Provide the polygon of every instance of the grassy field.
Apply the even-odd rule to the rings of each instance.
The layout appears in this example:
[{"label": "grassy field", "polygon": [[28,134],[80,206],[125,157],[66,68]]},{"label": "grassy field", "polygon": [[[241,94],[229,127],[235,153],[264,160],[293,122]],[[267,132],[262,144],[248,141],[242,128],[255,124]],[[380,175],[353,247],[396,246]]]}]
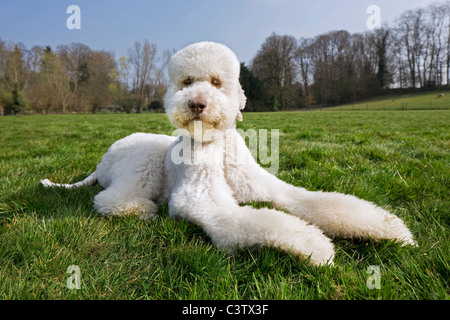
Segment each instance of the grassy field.
[{"label": "grassy field", "polygon": [[[313,190],[337,191],[352,194],[374,202],[401,217],[410,228],[419,244],[419,248],[403,247],[389,241],[378,242],[335,239],[336,253],[335,267],[313,267],[298,261],[295,257],[271,248],[243,250],[232,256],[214,247],[200,228],[185,221],[169,219],[165,205],[155,221],[143,221],[133,216],[108,218],[100,217],[93,210],[91,198],[101,190],[98,185],[75,190],[45,189],[39,185],[39,179],[48,178],[57,182],[73,182],[85,178],[95,167],[111,143],[133,132],[141,131],[170,134],[174,131],[164,114],[120,115],[60,115],[13,117],[0,117],[0,299],[425,299],[448,299],[450,295],[450,214],[449,210],[450,144],[450,110],[404,111],[370,111],[334,112],[328,111],[244,114],[244,122],[238,125],[245,130],[251,128],[280,129],[280,159],[278,176],[287,182]],[[81,289],[68,289],[66,285],[69,276],[67,270],[72,264],[80,267]],[[373,265],[380,267],[380,289],[369,289],[367,268]]]},{"label": "grassy field", "polygon": [[[427,109],[427,110],[450,109],[450,90],[446,89],[446,90],[423,92],[386,95],[354,103],[329,108],[329,110],[405,110],[422,110]],[[441,93],[445,94],[441,98]]]}]

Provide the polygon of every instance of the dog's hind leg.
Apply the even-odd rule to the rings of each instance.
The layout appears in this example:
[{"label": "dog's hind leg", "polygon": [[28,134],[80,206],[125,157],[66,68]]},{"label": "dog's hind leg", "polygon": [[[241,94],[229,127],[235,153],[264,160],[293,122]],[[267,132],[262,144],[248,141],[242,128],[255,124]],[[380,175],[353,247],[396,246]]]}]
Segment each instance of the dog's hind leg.
[{"label": "dog's hind leg", "polygon": [[94,198],[94,209],[102,215],[123,215],[134,214],[139,215],[142,219],[154,218],[158,211],[158,207],[156,203],[147,197],[149,196],[133,188],[126,189],[123,184],[118,187],[113,185],[97,194]]}]

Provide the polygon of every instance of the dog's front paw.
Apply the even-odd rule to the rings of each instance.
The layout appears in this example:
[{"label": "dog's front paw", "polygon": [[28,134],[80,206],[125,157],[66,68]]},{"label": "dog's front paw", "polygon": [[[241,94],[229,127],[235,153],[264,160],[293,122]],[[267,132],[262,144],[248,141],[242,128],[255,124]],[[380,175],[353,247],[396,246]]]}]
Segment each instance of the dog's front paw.
[{"label": "dog's front paw", "polygon": [[297,256],[302,259],[309,259],[309,263],[317,266],[322,265],[333,265],[333,260],[335,255],[334,246],[331,240],[323,234],[322,230],[312,225],[310,225],[294,217],[288,217],[293,218],[290,225],[284,226],[284,229],[279,229],[283,232],[277,234],[277,238],[273,241],[275,246],[281,248],[281,249]]},{"label": "dog's front paw", "polygon": [[370,202],[358,198],[354,196],[334,192],[330,193],[318,191],[304,193],[302,199],[292,204],[288,207],[288,211],[323,230],[325,234],[331,237],[338,237],[362,239],[370,238],[374,240],[391,239],[403,243],[401,244],[415,245],[412,234],[401,219],[394,215]]},{"label": "dog's front paw", "polygon": [[333,266],[333,260],[335,255],[334,246],[330,239],[322,235],[319,238],[317,235],[313,238],[309,239],[301,239],[296,243],[289,249],[287,251],[297,255],[302,259],[307,258],[311,264],[318,266],[329,265]]}]

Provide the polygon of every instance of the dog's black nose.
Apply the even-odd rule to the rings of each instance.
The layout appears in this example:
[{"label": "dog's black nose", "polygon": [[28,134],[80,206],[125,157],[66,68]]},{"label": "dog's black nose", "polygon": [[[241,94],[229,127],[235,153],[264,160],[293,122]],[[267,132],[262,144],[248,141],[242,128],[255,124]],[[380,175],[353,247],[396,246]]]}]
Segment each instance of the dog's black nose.
[{"label": "dog's black nose", "polygon": [[206,108],[207,104],[204,100],[198,99],[192,99],[188,101],[188,106],[190,110],[194,113],[198,114],[202,113],[205,108]]}]

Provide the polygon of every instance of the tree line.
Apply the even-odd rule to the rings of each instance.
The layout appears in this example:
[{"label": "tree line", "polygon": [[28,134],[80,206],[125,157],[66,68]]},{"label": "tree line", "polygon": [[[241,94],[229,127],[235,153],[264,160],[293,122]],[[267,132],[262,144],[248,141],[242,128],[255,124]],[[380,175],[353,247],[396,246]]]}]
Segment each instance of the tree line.
[{"label": "tree line", "polygon": [[[352,34],[344,30],[332,31],[310,38],[297,39],[293,36],[273,34],[268,36],[248,66],[242,62],[240,80],[247,97],[247,111],[271,111],[297,109],[302,107],[335,105],[375,96],[392,89],[419,88],[430,88],[450,85],[450,1],[432,4],[427,7],[407,11],[397,18],[393,25],[361,33]],[[125,55],[116,60],[113,53],[101,50],[94,50],[81,43],[60,45],[55,48],[35,46],[29,50],[19,43],[5,42],[0,39],[0,113],[13,114],[25,111],[37,113],[119,111],[139,113],[146,110],[161,110],[167,86],[166,66],[173,51],[159,51],[156,45],[147,40],[135,42]]]},{"label": "tree line", "polygon": [[116,62],[113,53],[101,50],[94,50],[81,43],[73,43],[69,45],[60,45],[53,49],[49,46],[35,46],[28,50],[22,45],[14,43],[6,43],[0,39],[0,106],[5,114],[15,114],[25,111],[44,114],[54,112],[68,113],[73,112],[90,112],[95,113],[100,109],[108,111],[119,110],[129,113],[133,111],[140,112],[147,108],[161,108],[166,88],[166,81],[164,69],[170,55],[169,51],[158,54],[157,46],[146,40],[141,42],[137,41],[128,51],[127,56],[122,56]]},{"label": "tree line", "polygon": [[249,65],[242,65],[241,81],[248,97],[248,110],[261,111],[296,109],[303,107],[336,105],[379,95],[393,89],[405,89],[430,88],[450,85],[450,1],[443,3],[434,3],[425,8],[406,11],[390,26],[354,34],[342,30],[329,32],[310,38],[297,39],[290,35],[271,34],[265,41]]}]

